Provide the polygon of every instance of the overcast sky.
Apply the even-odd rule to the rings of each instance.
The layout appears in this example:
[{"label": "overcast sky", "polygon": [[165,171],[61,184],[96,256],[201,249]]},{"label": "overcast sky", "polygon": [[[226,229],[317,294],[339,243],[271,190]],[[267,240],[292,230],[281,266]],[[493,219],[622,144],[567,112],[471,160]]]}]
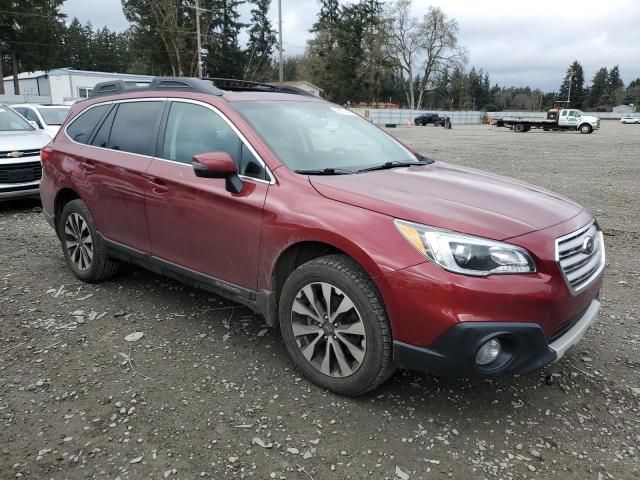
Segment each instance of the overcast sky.
[{"label": "overcast sky", "polygon": [[[460,27],[460,42],[469,51],[469,67],[482,68],[490,74],[491,82],[507,86],[521,86],[528,85],[550,91],[558,88],[569,64],[577,58],[583,66],[588,84],[597,69],[603,66],[611,67],[619,63],[625,84],[640,76],[640,0],[538,0],[529,3],[510,0],[414,0],[413,10],[416,16],[422,16],[430,5],[441,7],[447,15],[456,19]],[[317,0],[283,0],[283,43],[287,54],[297,54],[303,51],[318,10]],[[62,10],[71,18],[77,16],[82,22],[91,21],[94,25],[122,31],[129,26],[122,12],[121,0],[67,0]],[[277,1],[273,0],[271,15],[277,29]],[[250,6],[245,4],[242,8],[243,20],[248,21]]]}]

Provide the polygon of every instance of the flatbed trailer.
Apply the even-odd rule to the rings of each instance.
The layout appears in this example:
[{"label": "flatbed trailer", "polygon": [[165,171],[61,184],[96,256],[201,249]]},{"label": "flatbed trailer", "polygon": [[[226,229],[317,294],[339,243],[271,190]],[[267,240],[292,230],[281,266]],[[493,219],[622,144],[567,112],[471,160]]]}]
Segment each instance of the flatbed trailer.
[{"label": "flatbed trailer", "polygon": [[507,127],[518,133],[528,132],[532,129],[542,129],[546,131],[568,130],[579,131],[584,134],[589,134],[600,128],[600,121],[597,117],[586,115],[580,111],[575,109],[554,109],[548,110],[546,118],[524,117],[504,117],[491,119],[491,123],[497,127]]}]

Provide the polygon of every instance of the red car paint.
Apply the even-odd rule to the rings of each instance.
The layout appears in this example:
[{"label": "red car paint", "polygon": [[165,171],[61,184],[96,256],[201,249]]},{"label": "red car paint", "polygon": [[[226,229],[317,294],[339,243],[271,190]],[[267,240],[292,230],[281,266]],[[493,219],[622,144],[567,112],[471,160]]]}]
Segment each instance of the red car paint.
[{"label": "red car paint", "polygon": [[[602,275],[576,296],[570,292],[555,261],[555,239],[587,224],[594,219],[582,207],[558,195],[515,180],[443,163],[342,176],[305,176],[286,168],[255,131],[233,107],[233,101],[272,100],[290,101],[291,95],[271,93],[225,93],[224,97],[193,93],[171,92],[170,97],[196,100],[212,105],[229,119],[265,161],[275,180],[272,184],[244,179],[244,187],[238,195],[226,191],[224,179],[196,177],[191,166],[157,159],[115,151],[80,145],[61,132],[52,143],[45,165],[41,193],[45,213],[55,221],[56,205],[62,191],[71,192],[83,199],[91,211],[98,231],[107,239],[251,291],[274,291],[273,276],[276,263],[286,250],[305,242],[324,243],[349,255],[367,271],[381,292],[390,321],[394,340],[425,347],[458,322],[508,321],[538,323],[549,337],[569,318],[581,312],[600,291]],[[531,251],[537,266],[537,273],[474,277],[451,273],[428,261],[399,233],[392,220],[396,218],[512,243]],[[89,105],[116,99],[158,97],[157,92],[138,92],[88,100],[74,105],[67,124]],[[305,97],[295,101],[321,101]]]}]

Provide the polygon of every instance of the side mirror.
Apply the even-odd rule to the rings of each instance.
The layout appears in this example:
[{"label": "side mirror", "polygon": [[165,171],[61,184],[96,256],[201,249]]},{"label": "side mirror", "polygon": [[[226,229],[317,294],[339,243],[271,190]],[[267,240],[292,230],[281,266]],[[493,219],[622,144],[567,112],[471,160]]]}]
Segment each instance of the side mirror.
[{"label": "side mirror", "polygon": [[228,153],[224,152],[210,152],[194,155],[192,159],[192,165],[196,176],[204,178],[225,178],[225,186],[228,191],[232,193],[241,193],[244,184],[238,175],[236,164]]},{"label": "side mirror", "polygon": [[43,128],[39,126],[38,123],[32,120],[28,120],[28,121],[33,128],[37,129],[41,129]]}]

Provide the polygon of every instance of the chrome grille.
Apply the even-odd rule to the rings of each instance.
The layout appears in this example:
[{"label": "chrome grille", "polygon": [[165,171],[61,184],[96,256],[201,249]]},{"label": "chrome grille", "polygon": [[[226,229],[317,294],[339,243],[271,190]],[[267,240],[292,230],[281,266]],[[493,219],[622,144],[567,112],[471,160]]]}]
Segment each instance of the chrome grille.
[{"label": "chrome grille", "polygon": [[596,223],[592,223],[568,235],[556,239],[556,260],[571,291],[577,293],[589,285],[603,270],[605,263],[605,256],[603,234],[598,229]]}]

